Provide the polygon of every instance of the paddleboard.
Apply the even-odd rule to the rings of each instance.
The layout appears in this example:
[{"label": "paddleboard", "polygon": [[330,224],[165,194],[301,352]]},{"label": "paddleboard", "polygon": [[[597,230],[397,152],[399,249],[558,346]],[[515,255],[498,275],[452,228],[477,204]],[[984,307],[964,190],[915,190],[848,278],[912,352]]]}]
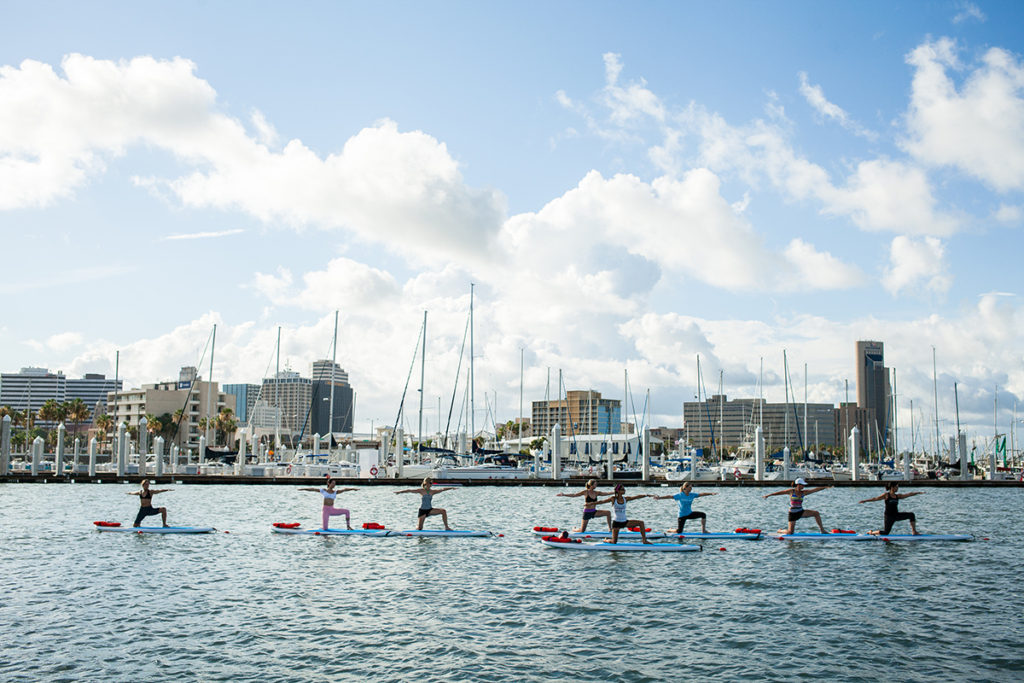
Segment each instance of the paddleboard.
[{"label": "paddleboard", "polygon": [[212,533],[216,531],[213,527],[146,527],[142,526],[138,527],[126,526],[96,526],[96,530],[102,532],[125,532],[155,534],[191,534]]},{"label": "paddleboard", "polygon": [[550,541],[541,539],[541,543],[549,547],[570,550],[593,551],[674,552],[700,551],[700,546],[694,545],[667,543],[649,543],[619,542],[614,544],[609,542],[590,543],[580,542],[566,542]]},{"label": "paddleboard", "polygon": [[920,534],[916,535],[910,534],[890,534],[883,536],[874,536],[876,539],[886,541],[910,541],[914,542],[937,541],[970,541],[974,540],[974,536],[970,535],[954,534]]},{"label": "paddleboard", "polygon": [[[608,539],[612,538],[612,532],[608,531],[588,531],[584,532],[574,531],[569,532],[569,537],[575,539]],[[541,530],[535,529],[531,532],[537,536],[558,536],[563,531],[559,529],[552,531],[548,527],[548,530]],[[640,539],[642,535],[638,532],[632,531],[620,531],[618,539]],[[648,539],[662,539],[668,536],[662,532],[650,531],[646,533]]]},{"label": "paddleboard", "polygon": [[778,540],[797,541],[867,541],[874,540],[876,537],[867,534],[853,533],[796,533],[792,534],[770,534],[769,536]]},{"label": "paddleboard", "polygon": [[493,532],[481,530],[403,530],[399,531],[389,531],[387,536],[439,537],[482,537],[491,536]]},{"label": "paddleboard", "polygon": [[387,536],[390,530],[384,529],[330,529],[310,528],[306,529],[298,528],[283,528],[271,526],[272,533],[299,535],[341,536],[348,535],[379,537]]},{"label": "paddleboard", "polygon": [[[669,532],[663,535],[666,538],[709,539],[723,539],[746,540],[757,540],[762,537],[760,533],[715,532],[709,532],[705,533],[699,532],[685,532],[678,534],[674,532]],[[647,537],[652,537],[649,533]]]}]

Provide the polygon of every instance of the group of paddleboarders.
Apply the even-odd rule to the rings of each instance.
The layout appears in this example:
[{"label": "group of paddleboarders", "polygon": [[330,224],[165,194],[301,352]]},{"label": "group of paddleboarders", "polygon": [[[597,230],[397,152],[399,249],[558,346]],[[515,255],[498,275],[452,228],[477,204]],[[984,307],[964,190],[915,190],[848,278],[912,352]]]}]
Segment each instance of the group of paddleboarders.
[{"label": "group of paddleboarders", "polygon": [[[584,497],[583,519],[578,532],[585,533],[589,520],[599,517],[605,518],[612,536],[611,542],[616,543],[621,529],[639,527],[642,541],[648,543],[645,525],[642,520],[629,520],[625,511],[627,502],[647,497],[657,500],[675,499],[679,506],[675,534],[683,534],[686,520],[698,518],[701,522],[701,533],[707,533],[707,513],[692,510],[692,505],[699,497],[718,495],[712,492],[694,493],[690,482],[684,483],[676,494],[662,496],[646,495],[624,496],[625,488],[622,484],[617,484],[612,493],[596,490],[597,482],[591,478],[585,485],[584,490],[574,493],[558,493],[557,497]],[[828,486],[806,488],[808,482],[798,477],[792,487],[766,494],[763,498],[788,494],[790,504],[786,529],[778,529],[780,534],[794,534],[797,520],[807,517],[815,521],[821,533],[826,533],[819,511],[804,508],[803,503],[805,496],[832,488]],[[873,535],[888,535],[896,521],[909,520],[913,535],[918,535],[915,513],[898,511],[898,500],[923,493],[918,491],[900,495],[898,482],[888,482],[885,493],[858,502],[885,501],[884,529],[867,532]],[[599,510],[597,506],[611,502],[612,510]]]},{"label": "group of paddleboarders", "polygon": [[[718,494],[713,492],[693,493],[691,482],[685,482],[678,493],[661,496],[646,494],[626,496],[624,484],[616,484],[612,492],[598,491],[596,479],[587,481],[583,490],[575,493],[558,493],[557,497],[584,497],[583,518],[578,532],[586,532],[589,521],[599,516],[604,518],[612,535],[611,542],[616,543],[622,529],[638,529],[643,543],[648,543],[645,521],[638,519],[630,519],[626,512],[626,503],[643,498],[658,500],[674,499],[679,505],[675,534],[683,534],[686,520],[699,519],[701,523],[701,533],[707,533],[707,516],[704,512],[692,510],[692,505],[698,498]],[[797,478],[792,487],[766,494],[762,498],[788,494],[790,503],[787,528],[778,530],[780,534],[794,534],[797,521],[803,518],[814,519],[821,533],[826,533],[819,511],[803,508],[804,497],[833,487],[827,486],[808,488],[805,479]],[[915,513],[898,511],[899,500],[924,493],[922,491],[899,494],[899,482],[889,482],[884,493],[858,502],[859,504],[884,500],[884,529],[867,532],[874,535],[888,535],[897,521],[909,521],[912,535],[918,535]],[[396,494],[418,494],[421,498],[417,519],[417,530],[423,530],[425,520],[432,516],[441,516],[445,531],[451,531],[446,509],[433,507],[433,496],[452,490],[457,487],[433,488],[432,478],[426,477],[419,488],[400,490]],[[355,488],[336,489],[336,481],[328,477],[323,488],[303,487],[297,490],[319,493],[323,499],[321,514],[322,529],[328,530],[331,516],[345,516],[347,529],[351,529],[351,514],[348,509],[335,507],[336,498],[343,493],[359,490]],[[139,497],[140,507],[133,526],[138,528],[145,517],[160,514],[163,527],[167,527],[167,511],[165,507],[153,508],[153,496],[172,489],[151,489],[148,480],[143,479],[140,490],[127,493]],[[611,510],[597,508],[610,502]]]}]

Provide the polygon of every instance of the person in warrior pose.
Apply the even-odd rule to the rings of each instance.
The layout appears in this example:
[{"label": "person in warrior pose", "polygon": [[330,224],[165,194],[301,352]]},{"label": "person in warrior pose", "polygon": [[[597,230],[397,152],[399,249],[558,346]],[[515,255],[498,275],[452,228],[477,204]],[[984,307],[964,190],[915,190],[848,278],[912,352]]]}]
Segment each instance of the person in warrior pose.
[{"label": "person in warrior pose", "polygon": [[148,480],[144,478],[141,482],[141,487],[140,491],[128,492],[127,495],[134,495],[139,496],[140,508],[132,527],[139,527],[141,522],[145,517],[158,514],[161,515],[163,527],[168,527],[167,522],[167,512],[165,507],[154,508],[152,505],[152,499],[154,495],[172,490],[170,489],[150,489]]},{"label": "person in warrior pose", "polygon": [[355,488],[345,488],[338,490],[335,489],[335,482],[332,478],[328,477],[324,488],[314,488],[310,487],[300,488],[298,490],[303,491],[318,492],[323,496],[322,515],[322,530],[328,530],[330,517],[338,515],[344,515],[346,519],[346,525],[347,529],[351,530],[350,517],[350,511],[347,509],[334,507],[336,497],[342,493],[359,490]]},{"label": "person in warrior pose", "polygon": [[867,533],[874,535],[888,535],[896,521],[909,520],[911,531],[914,536],[919,534],[916,528],[916,515],[911,512],[900,512],[898,508],[899,500],[924,493],[923,491],[916,491],[903,494],[898,494],[899,483],[894,481],[887,484],[885,492],[875,497],[859,501],[858,504],[883,500],[885,504],[884,513],[884,530],[872,530]]},{"label": "person in warrior pose", "polygon": [[447,487],[432,489],[432,481],[430,477],[426,477],[423,481],[421,487],[416,489],[409,489],[395,492],[396,494],[413,493],[421,495],[421,504],[418,513],[418,521],[417,530],[422,530],[425,521],[427,517],[435,515],[441,515],[445,530],[450,531],[452,530],[448,523],[447,513],[445,509],[432,507],[432,497],[437,494],[452,490],[457,487]]},{"label": "person in warrior pose", "polygon": [[645,521],[628,519],[626,512],[626,503],[635,500],[651,496],[644,494],[626,497],[624,493],[626,488],[621,484],[617,484],[614,488],[614,494],[610,497],[595,503],[599,505],[611,502],[613,510],[612,531],[611,543],[616,543],[621,529],[639,526],[642,542],[646,544],[650,544],[646,536]]},{"label": "person in warrior pose", "polygon": [[831,486],[822,486],[805,490],[806,482],[803,478],[797,478],[794,483],[794,487],[764,495],[763,498],[779,495],[789,494],[790,500],[790,508],[788,518],[788,526],[786,530],[780,529],[779,534],[793,534],[796,521],[803,517],[811,517],[816,521],[822,534],[826,533],[822,524],[820,512],[803,508],[803,499],[807,495],[833,487]]},{"label": "person in warrior pose", "polygon": [[679,505],[676,534],[683,533],[686,520],[691,519],[700,519],[701,523],[701,533],[707,533],[706,524],[706,513],[698,511],[692,511],[692,504],[698,497],[718,495],[712,492],[698,493],[692,493],[692,482],[686,482],[681,487],[679,493],[663,496],[652,496],[656,500],[662,500],[673,499],[677,501]]},{"label": "person in warrior pose", "polygon": [[599,510],[596,508],[597,502],[599,496],[608,496],[613,494],[608,492],[604,492],[596,490],[596,480],[591,479],[586,482],[585,489],[579,492],[570,494],[564,493],[556,494],[556,497],[574,497],[585,496],[582,521],[579,532],[586,532],[589,520],[595,517],[604,517],[608,525],[608,530],[612,532],[612,516],[610,510]]}]

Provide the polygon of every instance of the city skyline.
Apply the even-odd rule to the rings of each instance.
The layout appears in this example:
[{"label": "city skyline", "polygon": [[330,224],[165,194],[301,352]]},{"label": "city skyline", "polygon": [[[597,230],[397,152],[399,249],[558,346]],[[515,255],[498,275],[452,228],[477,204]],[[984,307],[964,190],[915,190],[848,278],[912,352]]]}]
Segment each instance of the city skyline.
[{"label": "city skyline", "polygon": [[[99,372],[113,379],[115,351],[126,388],[175,376],[180,366],[198,366],[212,326],[218,329],[213,381],[223,386],[266,378],[281,325],[281,365],[299,368],[330,356],[335,309],[341,317],[336,359],[356,387],[356,431],[394,421],[413,361],[424,310],[428,311],[424,404],[443,407],[466,387],[464,341],[473,282],[476,422],[517,418],[522,357],[525,397],[553,396],[560,369],[566,386],[622,399],[625,370],[638,407],[649,389],[654,426],[676,424],[695,393],[698,354],[709,393],[757,397],[763,359],[765,400],[783,402],[783,349],[801,401],[806,363],[809,402],[840,404],[856,379],[855,342],[879,339],[894,370],[900,428],[909,427],[911,399],[918,428],[952,434],[957,382],[961,427],[980,436],[1010,429],[1015,401],[1024,414],[1024,309],[1014,259],[1024,242],[1024,8],[1018,2],[885,3],[676,3],[358,4],[313,2],[290,8],[255,2],[242,21],[232,6],[183,1],[172,6],[6,3],[0,34],[0,290],[8,293],[0,329],[1,368],[46,367],[72,377]],[[932,392],[933,348],[938,379],[938,407]],[[417,365],[408,393],[419,388]]]}]

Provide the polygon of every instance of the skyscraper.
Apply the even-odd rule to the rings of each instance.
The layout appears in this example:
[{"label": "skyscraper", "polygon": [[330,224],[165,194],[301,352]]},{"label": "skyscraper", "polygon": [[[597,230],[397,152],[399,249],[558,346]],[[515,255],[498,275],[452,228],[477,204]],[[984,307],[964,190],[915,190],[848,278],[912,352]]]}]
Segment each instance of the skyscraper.
[{"label": "skyscraper", "polygon": [[[856,345],[857,389],[857,407],[867,411],[868,427],[871,431],[884,435],[888,434],[891,424],[889,405],[890,390],[888,369],[884,364],[884,344],[879,341],[857,341]],[[862,439],[867,438],[869,434],[862,434]],[[888,440],[883,436],[882,441]]]}]

